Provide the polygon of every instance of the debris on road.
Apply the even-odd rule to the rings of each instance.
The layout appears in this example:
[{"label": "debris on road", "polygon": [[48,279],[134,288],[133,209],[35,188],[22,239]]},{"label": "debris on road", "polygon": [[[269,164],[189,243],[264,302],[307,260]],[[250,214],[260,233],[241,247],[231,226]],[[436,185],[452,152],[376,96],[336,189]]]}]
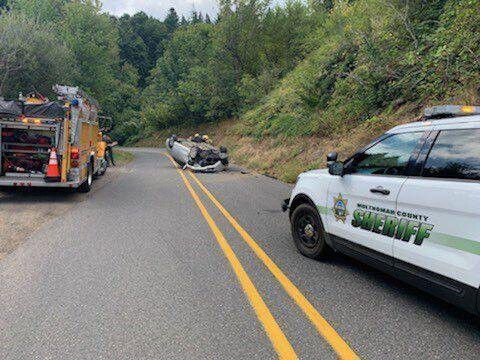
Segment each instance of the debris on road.
[{"label": "debris on road", "polygon": [[196,172],[219,172],[225,170],[229,165],[227,150],[225,147],[221,146],[218,148],[212,145],[208,135],[201,136],[197,134],[192,137],[187,139],[178,137],[173,135],[166,140],[166,147],[170,154],[179,164]]}]

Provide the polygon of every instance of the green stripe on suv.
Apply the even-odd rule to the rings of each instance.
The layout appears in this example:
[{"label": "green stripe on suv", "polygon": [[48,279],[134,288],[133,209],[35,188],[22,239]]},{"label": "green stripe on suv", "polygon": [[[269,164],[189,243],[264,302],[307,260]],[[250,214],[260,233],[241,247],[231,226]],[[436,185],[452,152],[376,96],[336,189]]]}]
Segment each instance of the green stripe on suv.
[{"label": "green stripe on suv", "polygon": [[432,233],[429,238],[424,240],[434,243],[448,247],[463,251],[477,255],[480,255],[480,242],[465,238],[450,235],[442,233]]},{"label": "green stripe on suv", "polygon": [[317,205],[317,209],[319,213],[319,214],[328,215],[330,213],[331,209],[331,208],[324,206]]}]

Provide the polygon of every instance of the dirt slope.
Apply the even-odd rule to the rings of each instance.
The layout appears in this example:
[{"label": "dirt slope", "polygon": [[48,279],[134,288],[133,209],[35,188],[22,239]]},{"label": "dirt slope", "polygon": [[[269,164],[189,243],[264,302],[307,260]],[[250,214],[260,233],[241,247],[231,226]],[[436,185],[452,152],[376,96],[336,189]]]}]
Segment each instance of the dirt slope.
[{"label": "dirt slope", "polygon": [[356,150],[395,125],[418,120],[421,109],[415,105],[411,104],[400,109],[390,116],[376,117],[364,122],[356,128],[349,131],[339,130],[338,134],[333,133],[327,137],[303,136],[305,137],[267,136],[261,139],[257,139],[253,137],[239,135],[238,128],[245,125],[239,120],[229,120],[216,124],[201,125],[194,128],[176,128],[157,132],[134,146],[152,146],[163,147],[166,137],[174,133],[178,135],[189,136],[197,133],[208,134],[216,145],[223,145],[228,148],[231,160],[239,165],[266,175],[272,176],[286,182],[294,182],[300,172],[325,166],[326,154],[331,151],[339,151],[340,159],[345,158]]}]

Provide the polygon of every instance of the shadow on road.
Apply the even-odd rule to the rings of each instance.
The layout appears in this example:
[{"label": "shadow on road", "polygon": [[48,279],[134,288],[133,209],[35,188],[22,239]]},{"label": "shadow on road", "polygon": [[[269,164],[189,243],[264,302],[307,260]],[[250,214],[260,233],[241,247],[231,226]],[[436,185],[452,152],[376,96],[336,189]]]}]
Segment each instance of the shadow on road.
[{"label": "shadow on road", "polygon": [[[395,294],[395,296],[410,303],[412,312],[427,311],[447,322],[466,334],[480,341],[480,318],[473,315],[459,308],[414,287],[378,270],[345,255],[337,253],[322,261],[326,264],[334,266],[363,277],[383,291]],[[394,302],[391,307],[395,307]]]},{"label": "shadow on road", "polygon": [[77,193],[75,189],[49,188],[22,188],[0,187],[0,204],[14,203],[19,204],[24,203],[29,204],[33,202],[64,203],[69,203],[73,201],[77,201],[81,198],[82,194]]}]

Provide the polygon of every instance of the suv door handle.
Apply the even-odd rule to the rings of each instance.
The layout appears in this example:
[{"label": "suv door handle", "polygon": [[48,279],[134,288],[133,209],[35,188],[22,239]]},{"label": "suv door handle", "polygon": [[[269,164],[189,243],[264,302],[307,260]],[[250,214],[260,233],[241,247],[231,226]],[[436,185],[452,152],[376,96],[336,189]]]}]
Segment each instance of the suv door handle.
[{"label": "suv door handle", "polygon": [[374,193],[378,193],[384,195],[388,195],[390,194],[390,190],[386,189],[382,188],[384,187],[378,186],[380,187],[370,189],[370,192]]}]

